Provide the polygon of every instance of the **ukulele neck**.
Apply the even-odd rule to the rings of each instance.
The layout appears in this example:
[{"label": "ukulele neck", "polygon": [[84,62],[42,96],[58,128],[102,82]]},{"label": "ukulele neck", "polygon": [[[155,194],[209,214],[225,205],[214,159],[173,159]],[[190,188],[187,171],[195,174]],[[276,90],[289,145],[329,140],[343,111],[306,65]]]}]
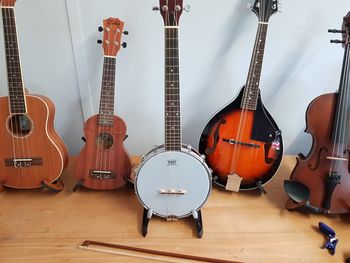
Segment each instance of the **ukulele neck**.
[{"label": "ukulele neck", "polygon": [[103,73],[101,89],[100,101],[99,112],[99,126],[113,126],[114,114],[114,105],[115,85],[116,63],[116,57],[105,56],[104,58]]},{"label": "ukulele neck", "polygon": [[261,74],[265,47],[267,31],[268,27],[268,23],[263,22],[259,22],[255,43],[250,65],[248,76],[244,91],[243,98],[241,104],[242,109],[252,110],[256,110],[259,94],[259,90]]},{"label": "ukulele neck", "polygon": [[181,151],[181,128],[180,105],[180,94],[179,71],[179,56],[178,33],[178,27],[174,26],[166,26],[165,29],[165,151]]},{"label": "ukulele neck", "polygon": [[24,114],[27,112],[26,105],[21,66],[18,44],[16,25],[15,12],[14,7],[1,6],[2,16],[3,20],[3,24],[5,47],[6,58],[7,74],[8,90],[9,98],[9,109],[11,114]]}]

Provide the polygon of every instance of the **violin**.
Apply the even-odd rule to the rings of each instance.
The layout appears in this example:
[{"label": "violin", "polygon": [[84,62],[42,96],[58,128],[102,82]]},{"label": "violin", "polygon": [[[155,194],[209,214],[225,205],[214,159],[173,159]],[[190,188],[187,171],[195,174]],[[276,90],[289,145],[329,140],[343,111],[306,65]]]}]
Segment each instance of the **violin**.
[{"label": "violin", "polygon": [[228,182],[228,178],[232,175],[236,175],[241,181],[239,186],[239,190],[250,190],[259,188],[265,193],[263,185],[270,181],[276,172],[281,162],[283,153],[283,145],[281,132],[273,118],[263,104],[260,93],[260,80],[267,33],[269,22],[269,18],[278,11],[279,6],[276,0],[256,0],[252,7],[252,11],[258,16],[259,22],[252,58],[246,84],[235,99],[213,116],[207,124],[202,133],[200,140],[199,150],[201,154],[205,155],[207,163],[213,170],[213,180],[217,185],[227,188]]},{"label": "violin", "polygon": [[314,99],[309,105],[306,112],[306,118],[307,126],[306,131],[312,135],[313,143],[310,152],[305,158],[301,153],[297,159],[297,163],[291,175],[290,180],[285,182],[285,189],[290,198],[287,203],[286,207],[290,210],[306,206],[314,211],[321,213],[340,214],[350,212],[350,166],[349,162],[350,150],[350,132],[349,128],[350,98],[350,82],[349,78],[350,68],[350,11],[343,19],[342,30],[329,30],[330,33],[342,33],[342,40],[332,40],[331,43],[342,43],[345,50],[339,87],[338,92],[334,93],[324,94]]}]

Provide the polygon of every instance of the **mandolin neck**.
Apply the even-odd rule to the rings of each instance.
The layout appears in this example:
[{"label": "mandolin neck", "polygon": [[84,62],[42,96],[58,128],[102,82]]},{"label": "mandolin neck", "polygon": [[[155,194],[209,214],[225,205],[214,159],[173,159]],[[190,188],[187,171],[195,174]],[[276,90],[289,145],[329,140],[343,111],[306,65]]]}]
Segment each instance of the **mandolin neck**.
[{"label": "mandolin neck", "polygon": [[1,6],[2,15],[3,21],[3,25],[6,57],[7,75],[9,98],[9,109],[11,114],[18,114],[20,113],[25,114],[27,111],[26,107],[25,94],[23,85],[23,81],[21,67],[16,26],[15,11],[13,6]]},{"label": "mandolin neck", "polygon": [[256,110],[259,94],[259,90],[261,74],[264,54],[268,25],[268,23],[263,22],[259,22],[255,43],[250,65],[247,81],[245,87],[243,97],[241,104],[241,108],[251,110]]},{"label": "mandolin neck", "polygon": [[99,126],[113,126],[114,114],[114,105],[115,85],[116,63],[116,57],[105,56],[104,58],[103,73],[101,89],[100,101],[99,112]]},{"label": "mandolin neck", "polygon": [[171,27],[165,27],[165,151],[181,151],[181,127],[180,104],[180,94],[179,71],[179,56],[178,33],[178,27],[173,26]]}]

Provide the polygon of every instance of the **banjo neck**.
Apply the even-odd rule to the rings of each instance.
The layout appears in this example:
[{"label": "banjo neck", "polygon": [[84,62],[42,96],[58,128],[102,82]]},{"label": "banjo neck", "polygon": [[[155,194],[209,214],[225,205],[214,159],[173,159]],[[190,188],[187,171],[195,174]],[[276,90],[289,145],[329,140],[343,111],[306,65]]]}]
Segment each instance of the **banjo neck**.
[{"label": "banjo neck", "polygon": [[175,1],[160,1],[161,3],[160,8],[161,14],[164,20],[165,46],[165,121],[165,151],[181,151],[182,140],[181,139],[181,123],[180,100],[179,64],[179,37],[178,33],[179,25],[178,27],[179,18],[182,12],[182,0]]}]

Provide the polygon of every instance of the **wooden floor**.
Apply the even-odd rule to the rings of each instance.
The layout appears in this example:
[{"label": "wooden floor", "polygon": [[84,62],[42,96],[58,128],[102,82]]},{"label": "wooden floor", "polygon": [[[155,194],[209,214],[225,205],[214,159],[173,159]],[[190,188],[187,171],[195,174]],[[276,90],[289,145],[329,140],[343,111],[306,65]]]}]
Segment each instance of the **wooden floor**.
[{"label": "wooden floor", "polygon": [[[167,222],[158,218],[153,218],[150,223],[148,237],[142,238],[140,231],[140,224],[143,210],[131,188],[118,191],[99,192],[83,190],[73,193],[74,181],[71,175],[73,160],[63,176],[66,187],[64,191],[58,194],[37,190],[22,191],[16,190],[6,190],[0,194],[0,262],[153,262],[144,260],[80,250],[76,247],[87,239],[188,254],[247,262],[344,262],[344,257],[350,257],[350,217],[327,217],[319,215],[304,215],[297,212],[290,212],[284,209],[287,197],[283,189],[283,180],[288,178],[295,163],[294,158],[286,156],[276,178],[267,187],[268,194],[264,196],[253,193],[245,193],[233,194],[214,188],[209,200],[203,209],[204,235],[202,239],[197,239],[194,230],[194,226],[191,219],[183,219],[176,222]],[[326,250],[322,249],[325,239],[318,231],[317,227],[320,220],[333,227],[336,231],[340,240],[336,255],[331,257]]]}]

